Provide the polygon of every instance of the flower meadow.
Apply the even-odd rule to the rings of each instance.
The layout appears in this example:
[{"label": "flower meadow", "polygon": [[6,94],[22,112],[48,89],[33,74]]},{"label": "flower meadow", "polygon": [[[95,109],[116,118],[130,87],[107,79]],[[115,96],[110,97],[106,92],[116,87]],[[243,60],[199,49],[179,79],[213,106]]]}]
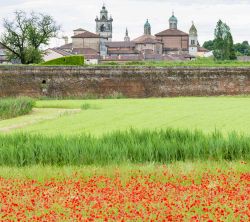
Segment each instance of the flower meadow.
[{"label": "flower meadow", "polygon": [[217,169],[212,172],[209,168],[198,172],[198,169],[193,169],[186,173],[181,172],[177,173],[170,170],[166,166],[162,166],[152,171],[145,172],[139,169],[133,170],[126,174],[118,168],[114,170],[112,175],[104,174],[100,173],[86,174],[76,171],[69,176],[47,178],[43,180],[20,177],[0,177],[0,221],[211,221],[250,221],[250,175],[249,171],[241,171],[233,169]]}]

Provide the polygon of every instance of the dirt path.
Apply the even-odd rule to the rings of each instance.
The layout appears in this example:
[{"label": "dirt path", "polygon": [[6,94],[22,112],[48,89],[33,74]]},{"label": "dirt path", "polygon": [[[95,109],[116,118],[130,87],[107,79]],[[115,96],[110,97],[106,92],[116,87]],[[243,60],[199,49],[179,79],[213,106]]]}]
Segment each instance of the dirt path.
[{"label": "dirt path", "polygon": [[52,109],[47,108],[47,109],[34,108],[31,114],[7,120],[4,120],[0,121],[0,123],[4,123],[5,126],[1,126],[1,124],[0,125],[0,133],[3,132],[9,132],[13,130],[22,128],[31,125],[41,122],[55,119],[65,115],[71,115],[77,113],[78,113],[82,110],[78,109],[58,109],[50,108]]}]

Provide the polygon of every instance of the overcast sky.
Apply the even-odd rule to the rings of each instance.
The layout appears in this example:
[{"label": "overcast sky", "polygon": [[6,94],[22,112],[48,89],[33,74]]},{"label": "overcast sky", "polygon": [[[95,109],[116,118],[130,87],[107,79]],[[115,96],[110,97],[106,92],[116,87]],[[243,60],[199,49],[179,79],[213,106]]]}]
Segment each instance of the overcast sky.
[{"label": "overcast sky", "polygon": [[[62,31],[61,36],[65,35],[72,36],[72,30],[80,27],[90,31],[95,32],[95,18],[99,13],[103,3],[104,2],[109,12],[112,16],[114,20],[113,27],[113,40],[123,40],[126,27],[128,27],[130,37],[133,39],[143,34],[143,25],[148,18],[152,28],[152,33],[155,34],[168,28],[169,27],[168,20],[173,10],[178,20],[178,29],[187,33],[193,20],[198,30],[199,40],[202,44],[205,41],[213,38],[214,29],[218,19],[221,19],[230,26],[235,42],[241,42],[245,40],[250,41],[250,0],[160,0],[72,0],[0,0],[0,18],[1,20],[0,33],[3,31],[2,26],[2,19],[7,17],[11,18],[15,10],[20,10],[40,12],[46,13],[53,16],[56,21],[62,26]],[[62,44],[62,40],[56,40],[51,44],[54,46]]]}]

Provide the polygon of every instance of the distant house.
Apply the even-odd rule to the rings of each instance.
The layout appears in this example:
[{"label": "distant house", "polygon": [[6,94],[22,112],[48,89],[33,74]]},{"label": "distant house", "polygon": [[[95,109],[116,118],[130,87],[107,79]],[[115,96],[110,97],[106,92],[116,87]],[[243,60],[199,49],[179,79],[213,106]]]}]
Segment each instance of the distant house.
[{"label": "distant house", "polygon": [[43,59],[45,62],[51,60],[56,59],[62,57],[71,55],[72,54],[66,51],[62,50],[61,50],[57,48],[50,48],[46,50],[45,50],[44,54]]},{"label": "distant house", "polygon": [[65,40],[65,44],[59,47],[47,49],[43,58],[45,62],[46,61],[47,61],[65,56],[76,55],[83,55],[85,59],[85,63],[88,64],[98,64],[100,55],[100,50],[99,46],[100,42],[100,36],[98,35],[85,30],[85,29],[80,28],[75,30],[74,31],[74,36],[72,36],[72,43],[68,43],[68,39],[66,37]]}]

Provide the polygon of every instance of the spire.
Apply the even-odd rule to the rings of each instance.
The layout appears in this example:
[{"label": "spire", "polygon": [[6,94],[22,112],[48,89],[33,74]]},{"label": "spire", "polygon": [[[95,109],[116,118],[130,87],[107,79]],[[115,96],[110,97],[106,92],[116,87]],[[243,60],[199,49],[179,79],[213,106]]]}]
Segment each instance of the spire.
[{"label": "spire", "polygon": [[144,26],[144,35],[151,35],[151,26],[148,20],[148,18]]},{"label": "spire", "polygon": [[192,20],[192,25],[189,31],[189,35],[192,36],[198,37],[196,36],[198,36],[196,27],[195,26],[193,21]]},{"label": "spire", "polygon": [[130,40],[130,38],[128,34],[128,29],[126,27],[126,30],[124,40],[125,42],[129,42]]}]

